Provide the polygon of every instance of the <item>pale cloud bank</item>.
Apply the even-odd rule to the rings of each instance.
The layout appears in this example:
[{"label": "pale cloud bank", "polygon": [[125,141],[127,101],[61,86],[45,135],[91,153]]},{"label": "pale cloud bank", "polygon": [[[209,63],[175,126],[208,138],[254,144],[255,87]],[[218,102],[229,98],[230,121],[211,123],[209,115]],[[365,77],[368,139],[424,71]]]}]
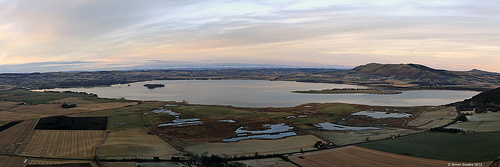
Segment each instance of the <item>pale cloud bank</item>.
[{"label": "pale cloud bank", "polygon": [[[179,1],[99,0],[4,1],[0,1],[0,72],[7,72],[6,67],[16,67],[20,72],[41,71],[33,68],[43,64],[53,64],[45,70],[64,71],[74,71],[142,67],[169,68],[168,63],[163,67],[160,63],[169,62],[194,62],[215,61],[219,63],[262,64],[292,66],[330,66],[337,65],[354,66],[373,62],[384,63],[418,63],[441,69],[458,70],[469,70],[475,68],[491,71],[500,72],[499,62],[500,46],[498,26],[500,28],[500,3],[496,1],[363,1],[272,1],[268,2],[248,1]],[[49,62],[68,62],[58,64]],[[23,69],[24,65],[32,65]]]}]

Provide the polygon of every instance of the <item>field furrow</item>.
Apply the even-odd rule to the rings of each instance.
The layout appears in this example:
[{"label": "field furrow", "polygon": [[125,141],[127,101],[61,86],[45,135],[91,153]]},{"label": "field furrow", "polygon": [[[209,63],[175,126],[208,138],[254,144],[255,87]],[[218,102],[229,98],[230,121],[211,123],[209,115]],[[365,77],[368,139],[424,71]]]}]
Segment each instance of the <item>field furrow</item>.
[{"label": "field furrow", "polygon": [[343,147],[332,149],[307,153],[304,154],[291,156],[289,159],[303,166],[319,167],[322,166],[446,166],[450,162],[445,161],[413,157],[395,154],[373,150],[355,146],[346,146],[348,147]]},{"label": "field furrow", "polygon": [[27,146],[21,154],[21,155],[38,156],[50,157],[73,158],[92,158],[95,154],[95,150],[98,145],[104,138],[105,131],[101,130],[36,130],[32,137],[29,141]]},{"label": "field furrow", "polygon": [[0,153],[9,154],[10,154],[14,153],[17,148],[23,144],[24,144],[23,141],[26,136],[33,130],[38,120],[39,119],[34,119],[32,120],[27,120],[20,123],[3,131],[0,132]]}]

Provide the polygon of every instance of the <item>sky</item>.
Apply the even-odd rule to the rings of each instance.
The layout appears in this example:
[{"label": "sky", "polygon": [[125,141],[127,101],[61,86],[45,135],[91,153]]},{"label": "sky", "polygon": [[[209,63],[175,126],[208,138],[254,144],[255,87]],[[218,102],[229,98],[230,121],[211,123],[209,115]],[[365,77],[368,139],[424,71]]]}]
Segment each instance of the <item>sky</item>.
[{"label": "sky", "polygon": [[491,0],[434,0],[430,1],[410,0],[399,1],[395,0],[374,1],[370,0],[331,0],[327,1],[311,0],[275,0],[271,1],[239,0],[209,0],[205,1],[193,0],[102,0],[0,0],[0,73],[22,72],[75,71],[175,68],[184,67],[280,66],[287,67],[321,67],[326,68],[353,67],[369,63],[385,63],[390,64],[411,63],[422,64],[433,68],[460,71],[478,69],[500,73],[500,2]]}]

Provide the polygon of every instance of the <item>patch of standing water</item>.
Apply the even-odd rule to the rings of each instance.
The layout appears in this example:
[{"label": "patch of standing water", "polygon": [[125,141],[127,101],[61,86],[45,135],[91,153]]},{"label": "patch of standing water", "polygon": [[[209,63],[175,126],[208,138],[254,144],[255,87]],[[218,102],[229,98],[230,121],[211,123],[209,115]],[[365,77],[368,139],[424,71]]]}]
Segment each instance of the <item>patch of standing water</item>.
[{"label": "patch of standing water", "polygon": [[361,111],[359,112],[353,113],[350,115],[363,115],[368,116],[374,118],[408,118],[413,116],[412,114],[404,113],[389,113],[385,112],[369,111]]},{"label": "patch of standing water", "polygon": [[151,112],[156,113],[166,113],[172,116],[178,116],[182,114],[174,112],[171,110],[167,110],[161,109],[159,110],[154,110]]},{"label": "patch of standing water", "polygon": [[222,122],[233,123],[237,121],[232,120],[218,120],[218,122]]},{"label": "patch of standing water", "polygon": [[179,119],[179,118],[181,114],[176,112],[174,112],[171,110],[164,110],[162,106],[159,110],[154,110],[151,112],[156,113],[166,113],[172,116],[175,116],[176,119],[172,121],[172,123],[159,124],[158,127],[167,126],[180,127],[185,126],[189,126],[203,124],[203,122],[199,120],[201,119],[199,118],[181,119]]},{"label": "patch of standing water", "polygon": [[328,122],[324,122],[326,123],[321,123],[313,125],[317,128],[327,130],[362,130],[375,129],[379,129],[381,128],[373,127],[355,127],[339,125]]},{"label": "patch of standing water", "polygon": [[[231,138],[227,139],[222,139],[222,141],[227,142],[233,142],[241,140],[250,139],[276,139],[297,135],[295,132],[291,131],[294,128],[283,123],[279,124],[273,125],[268,124],[262,125],[265,127],[270,129],[265,130],[257,131],[244,130],[247,128],[243,127],[240,127],[236,130],[235,131],[238,135],[238,137]],[[254,134],[258,134],[256,135],[252,135]]]},{"label": "patch of standing water", "polygon": [[199,118],[194,118],[190,119],[177,119],[172,121],[172,123],[160,124],[159,123],[158,127],[165,126],[172,126],[176,127],[189,126],[203,124],[202,121],[198,121],[201,119]]},{"label": "patch of standing water", "polygon": [[250,139],[278,139],[286,137],[298,135],[294,132],[283,132],[285,133],[273,134],[255,135],[249,136],[245,136],[232,138],[226,139],[222,139],[222,141],[227,142],[233,142],[241,140]]}]

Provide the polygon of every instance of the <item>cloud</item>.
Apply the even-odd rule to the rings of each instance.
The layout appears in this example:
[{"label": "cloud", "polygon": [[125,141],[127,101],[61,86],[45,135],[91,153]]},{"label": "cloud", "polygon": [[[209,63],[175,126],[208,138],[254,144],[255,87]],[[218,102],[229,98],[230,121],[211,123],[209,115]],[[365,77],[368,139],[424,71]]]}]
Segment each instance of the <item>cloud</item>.
[{"label": "cloud", "polygon": [[[430,65],[441,65],[465,70],[466,66],[455,66],[451,64],[475,64],[468,68],[483,67],[493,71],[500,71],[493,63],[500,52],[500,41],[496,40],[500,35],[497,30],[500,25],[498,21],[500,3],[495,1],[454,1],[448,0],[426,1],[408,1],[404,0],[378,1],[270,1],[258,2],[245,0],[191,1],[166,0],[128,1],[112,0],[106,1],[88,0],[66,1],[62,0],[46,1],[20,1],[0,1],[0,64],[24,64],[32,62],[94,62],[98,64],[120,64],[116,68],[132,67],[148,60],[183,61],[221,60],[226,63],[237,63],[252,64],[256,62],[270,62],[282,65],[299,65],[304,63],[324,65],[339,64],[353,66],[371,61],[397,63],[408,61]],[[87,64],[86,69],[99,68]],[[76,70],[84,67],[72,66]],[[363,55],[365,58],[358,57],[352,55]]]},{"label": "cloud", "polygon": [[42,72],[61,71],[71,71],[77,68],[74,67],[79,67],[88,65],[92,63],[92,62],[75,61],[73,62],[37,62],[21,64],[6,64],[0,65],[0,73],[16,73],[37,72]]}]

